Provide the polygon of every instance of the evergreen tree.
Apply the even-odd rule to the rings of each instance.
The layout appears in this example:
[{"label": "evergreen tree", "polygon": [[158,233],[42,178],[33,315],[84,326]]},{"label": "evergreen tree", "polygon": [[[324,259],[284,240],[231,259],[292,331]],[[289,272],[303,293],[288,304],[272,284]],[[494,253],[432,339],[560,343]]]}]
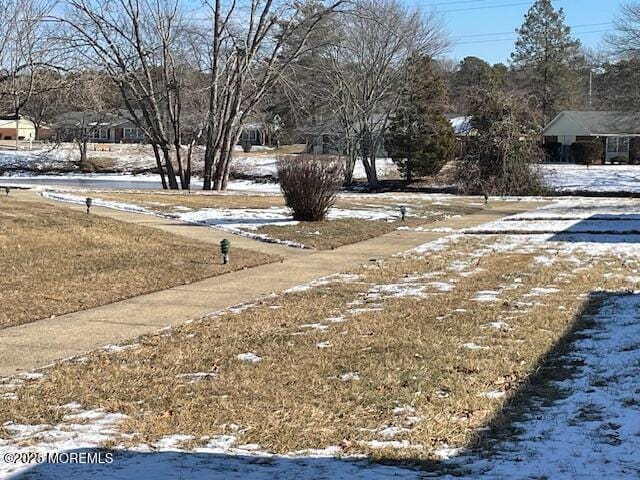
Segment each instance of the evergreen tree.
[{"label": "evergreen tree", "polygon": [[451,103],[455,111],[462,113],[468,111],[471,98],[470,93],[478,89],[484,89],[503,88],[505,84],[506,72],[506,66],[499,64],[492,66],[481,58],[470,56],[464,58],[459,64],[457,69],[451,78],[450,87],[451,99]]},{"label": "evergreen tree", "polygon": [[522,76],[526,92],[534,97],[535,106],[541,111],[544,122],[548,122],[558,111],[578,106],[580,102],[580,78],[578,73],[580,61],[580,42],[571,37],[570,28],[566,25],[563,9],[555,10],[550,0],[537,0],[526,15],[523,25],[516,31],[519,36],[515,45],[515,51],[511,56],[514,68],[523,72]]},{"label": "evergreen tree", "polygon": [[471,57],[465,57],[460,63],[459,68],[455,75],[455,82],[459,88],[467,88],[472,87],[486,89],[492,84],[492,68],[490,64],[483,60],[477,57],[469,56]]},{"label": "evergreen tree", "polygon": [[403,90],[400,105],[390,125],[387,144],[391,156],[403,176],[410,182],[415,176],[421,177],[438,173],[447,162],[453,158],[456,142],[452,128],[444,113],[447,98],[445,86],[436,63],[430,58],[414,54],[410,59],[407,66],[407,77]]},{"label": "evergreen tree", "polygon": [[506,89],[509,78],[509,70],[507,66],[502,63],[497,63],[492,66],[492,86],[501,89]]}]

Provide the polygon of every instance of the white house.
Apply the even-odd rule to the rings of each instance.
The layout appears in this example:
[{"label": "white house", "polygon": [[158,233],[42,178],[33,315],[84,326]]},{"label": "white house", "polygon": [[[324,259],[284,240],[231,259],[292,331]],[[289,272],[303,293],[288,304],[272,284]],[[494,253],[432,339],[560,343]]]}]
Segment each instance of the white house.
[{"label": "white house", "polygon": [[16,140],[16,137],[21,140],[36,140],[36,129],[34,123],[31,121],[21,116],[18,122],[15,116],[13,116],[0,117],[0,140]]},{"label": "white house", "polygon": [[636,144],[640,147],[640,113],[632,112],[598,111],[564,111],[557,115],[546,127],[543,132],[545,144],[559,143],[562,147],[562,161],[571,162],[571,145],[576,142],[587,141],[601,141],[606,150],[604,161],[608,163],[615,159],[635,162],[638,157],[638,151]]}]

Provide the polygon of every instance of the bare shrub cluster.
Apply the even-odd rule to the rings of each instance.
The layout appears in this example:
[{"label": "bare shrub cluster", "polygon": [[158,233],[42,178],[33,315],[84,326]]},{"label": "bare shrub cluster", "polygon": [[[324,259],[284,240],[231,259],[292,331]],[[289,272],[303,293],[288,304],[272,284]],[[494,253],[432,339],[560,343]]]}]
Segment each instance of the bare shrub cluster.
[{"label": "bare shrub cluster", "polygon": [[325,219],[329,210],[333,205],[344,180],[343,163],[335,158],[318,155],[299,155],[297,156],[278,156],[277,161],[277,167],[280,184],[287,206],[292,210],[294,219],[300,221],[321,221]]},{"label": "bare shrub cluster", "polygon": [[467,139],[457,170],[457,180],[466,194],[515,195],[533,195],[544,194],[546,190],[536,166],[543,156],[539,143],[539,134],[537,118],[525,99],[511,94],[506,94],[497,90],[479,90],[474,93],[474,98],[469,114],[472,118],[472,133]]}]

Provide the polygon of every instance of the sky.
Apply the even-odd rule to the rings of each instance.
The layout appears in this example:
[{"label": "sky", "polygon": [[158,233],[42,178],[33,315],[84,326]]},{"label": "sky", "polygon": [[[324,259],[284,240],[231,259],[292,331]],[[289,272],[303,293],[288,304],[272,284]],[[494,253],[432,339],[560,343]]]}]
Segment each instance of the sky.
[{"label": "sky", "polygon": [[[522,24],[524,16],[534,1],[518,0],[404,0],[406,5],[426,11],[433,9],[441,14],[454,45],[445,56],[460,60],[467,56],[477,56],[493,64],[500,62],[507,64],[514,45],[516,35],[514,30]],[[553,0],[554,7],[564,9],[568,26],[575,26],[572,33],[586,46],[595,48],[603,44],[603,36],[613,29],[612,21],[619,12],[621,6],[630,0]]]}]

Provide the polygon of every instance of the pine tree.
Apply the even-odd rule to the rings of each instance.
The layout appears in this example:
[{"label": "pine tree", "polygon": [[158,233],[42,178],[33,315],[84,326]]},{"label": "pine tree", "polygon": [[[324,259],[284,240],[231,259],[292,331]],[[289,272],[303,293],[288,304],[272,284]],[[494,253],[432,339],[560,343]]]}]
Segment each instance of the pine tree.
[{"label": "pine tree", "polygon": [[433,175],[439,172],[446,163],[453,158],[456,142],[452,128],[444,114],[446,102],[446,89],[437,65],[431,58],[415,55],[410,58],[407,68],[407,76],[403,91],[400,105],[390,124],[387,141],[387,147],[392,158],[403,176],[410,182],[414,177]]},{"label": "pine tree", "polygon": [[493,81],[492,68],[490,64],[483,60],[477,57],[470,56],[464,58],[460,63],[459,68],[455,75],[455,82],[458,87],[463,88],[480,88],[485,89],[491,86]]},{"label": "pine tree", "polygon": [[485,90],[495,88],[503,88],[505,83],[506,69],[504,65],[497,64],[493,66],[478,57],[468,56],[460,62],[456,71],[452,76],[450,84],[450,102],[456,112],[464,113],[468,111],[471,98],[470,93],[478,89]]},{"label": "pine tree", "polygon": [[511,56],[514,68],[521,71],[523,80],[528,93],[534,96],[536,106],[541,110],[543,122],[548,122],[558,111],[574,107],[580,104],[580,79],[578,66],[580,62],[580,41],[572,38],[570,28],[566,24],[563,9],[555,10],[550,0],[537,0],[526,15],[523,25],[516,31],[519,36],[515,45],[515,51]]}]

